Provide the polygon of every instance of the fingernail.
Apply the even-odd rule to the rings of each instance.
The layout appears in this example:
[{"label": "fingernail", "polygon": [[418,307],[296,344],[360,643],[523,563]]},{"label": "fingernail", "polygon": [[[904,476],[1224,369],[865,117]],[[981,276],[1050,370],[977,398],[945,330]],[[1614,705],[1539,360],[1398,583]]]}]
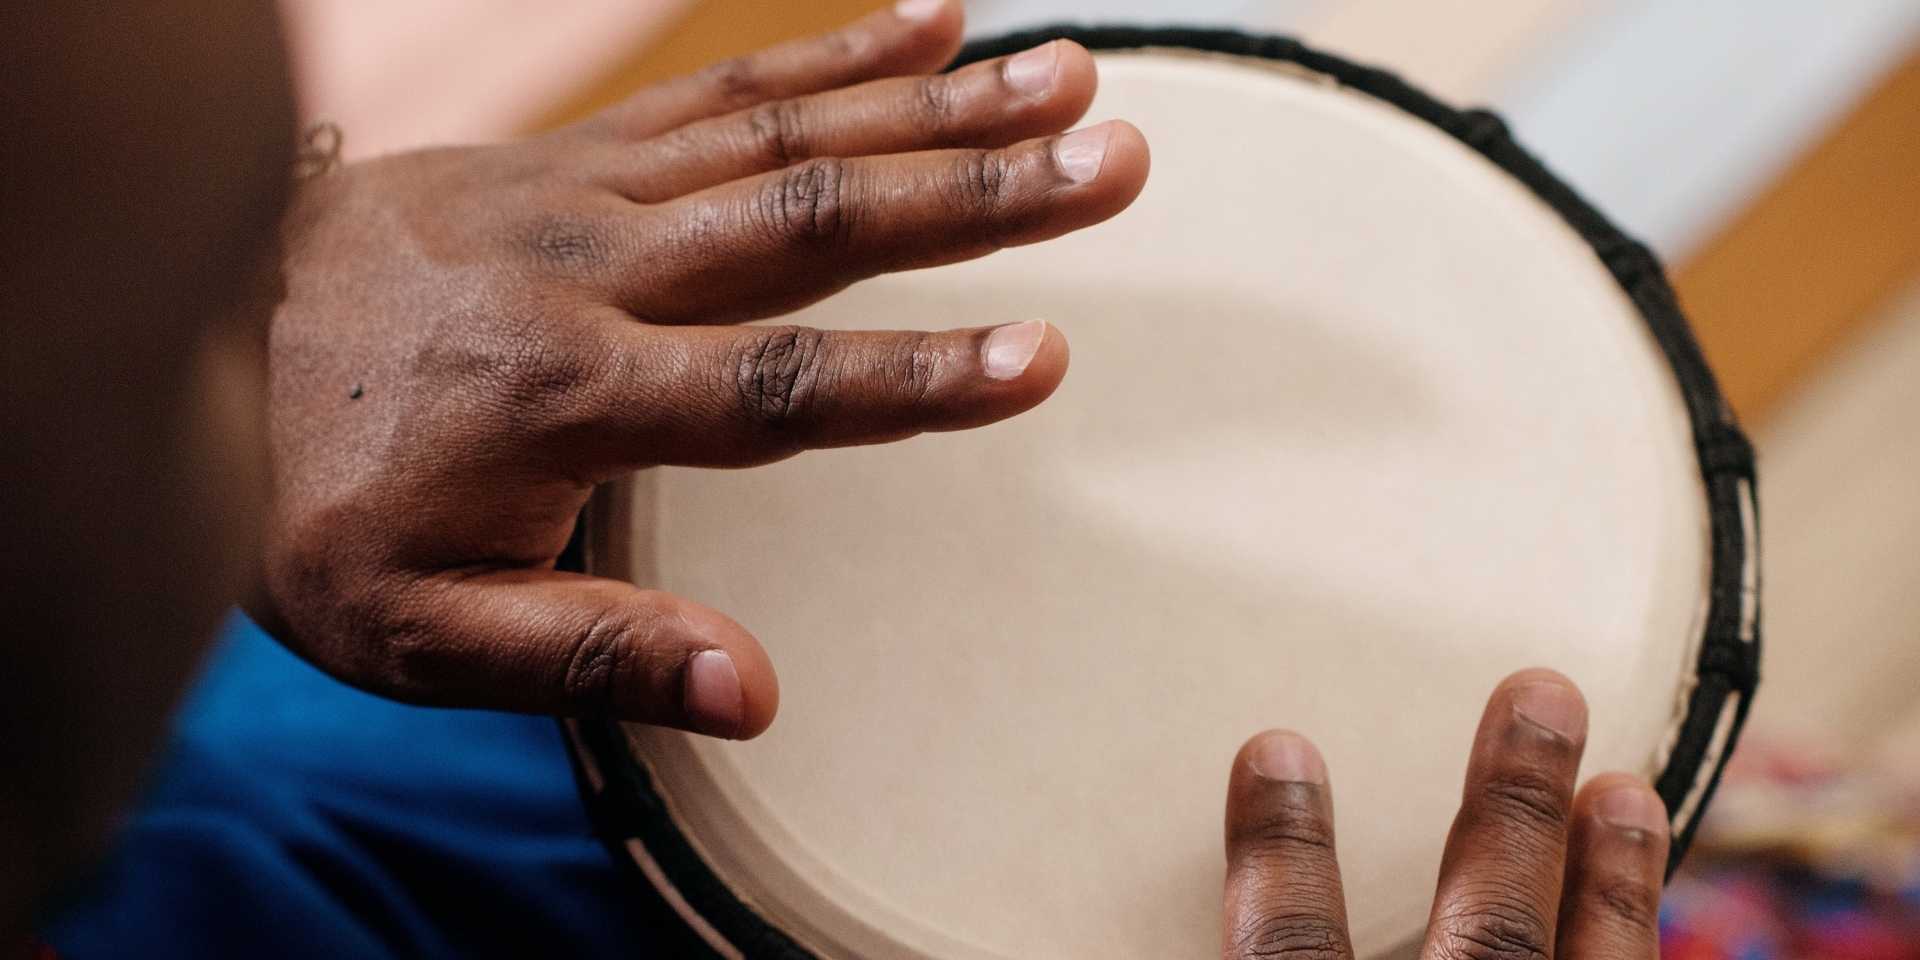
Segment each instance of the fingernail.
[{"label": "fingernail", "polygon": [[730,656],[720,650],[708,650],[694,654],[688,661],[685,678],[684,706],[694,728],[701,732],[730,739],[741,725],[743,710],[743,694],[738,676]]},{"label": "fingernail", "polygon": [[1586,708],[1583,700],[1577,691],[1566,685],[1548,682],[1525,683],[1514,692],[1514,708],[1527,719],[1572,741],[1581,741],[1586,727]]},{"label": "fingernail", "polygon": [[1057,163],[1070,179],[1077,183],[1085,183],[1095,178],[1101,169],[1107,150],[1111,133],[1111,124],[1101,124],[1096,126],[1067,134],[1056,141],[1054,149]]},{"label": "fingernail", "polygon": [[898,0],[893,8],[894,14],[899,18],[910,21],[924,21],[930,19],[944,7],[949,0]]},{"label": "fingernail", "polygon": [[984,369],[989,377],[998,380],[1011,380],[1021,375],[1028,366],[1045,337],[1047,326],[1044,320],[1034,319],[997,328],[989,334],[984,347]]},{"label": "fingernail", "polygon": [[1046,92],[1053,86],[1058,55],[1058,42],[1051,42],[1023,52],[1006,61],[1003,69],[1006,82],[1015,89],[1030,96],[1037,96]]},{"label": "fingernail", "polygon": [[1307,739],[1289,731],[1276,731],[1265,735],[1254,747],[1250,755],[1250,763],[1255,772],[1264,778],[1272,781],[1323,784],[1328,780],[1323,758]]},{"label": "fingernail", "polygon": [[1664,835],[1670,828],[1666,810],[1663,803],[1651,791],[1635,787],[1623,787],[1603,793],[1595,802],[1596,813],[1601,821],[1616,828]]}]

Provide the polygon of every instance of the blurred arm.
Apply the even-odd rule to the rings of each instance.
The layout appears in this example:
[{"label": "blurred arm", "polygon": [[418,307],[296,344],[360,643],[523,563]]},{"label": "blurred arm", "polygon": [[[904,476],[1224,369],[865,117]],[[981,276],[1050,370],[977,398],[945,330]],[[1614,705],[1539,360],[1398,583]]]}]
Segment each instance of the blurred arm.
[{"label": "blurred arm", "polygon": [[0,798],[0,946],[11,939],[98,847],[140,777],[172,705],[228,604],[252,574],[255,532],[266,490],[263,435],[264,311],[240,307],[249,291],[271,298],[271,285],[250,284],[286,202],[293,136],[291,96],[274,7],[263,0],[20,0],[7,6],[0,36],[0,359]]}]

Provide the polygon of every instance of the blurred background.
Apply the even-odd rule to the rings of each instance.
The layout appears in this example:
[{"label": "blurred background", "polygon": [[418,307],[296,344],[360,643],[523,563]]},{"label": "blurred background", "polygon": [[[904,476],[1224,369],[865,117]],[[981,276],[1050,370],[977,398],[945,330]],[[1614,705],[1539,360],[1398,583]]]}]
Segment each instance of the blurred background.
[{"label": "blurred background", "polygon": [[[967,0],[974,35],[1061,21],[1220,25],[1292,34],[1347,57],[1388,67],[1456,105],[1490,105],[1505,115],[1522,141],[1612,218],[1661,252],[1731,401],[1759,444],[1765,553],[1765,680],[1749,732],[1699,849],[1667,899],[1668,957],[1920,957],[1920,379],[1920,0]],[[341,123],[350,157],[432,144],[496,140],[550,128],[609,104],[648,83],[773,43],[835,27],[886,4],[869,0],[284,0],[308,115]]]}]

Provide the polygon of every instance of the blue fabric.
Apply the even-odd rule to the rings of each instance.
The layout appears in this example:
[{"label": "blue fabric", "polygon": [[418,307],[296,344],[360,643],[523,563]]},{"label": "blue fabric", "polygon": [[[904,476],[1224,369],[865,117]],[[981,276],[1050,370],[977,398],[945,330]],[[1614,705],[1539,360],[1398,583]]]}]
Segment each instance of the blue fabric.
[{"label": "blue fabric", "polygon": [[236,614],[177,720],[175,733],[155,779],[111,859],[80,897],[54,918],[44,937],[65,960],[124,958],[274,958],[280,960],[361,958],[628,957],[639,955],[636,921],[620,895],[615,872],[584,818],[556,724],[549,718],[405,706],[344,686],[298,658]]}]

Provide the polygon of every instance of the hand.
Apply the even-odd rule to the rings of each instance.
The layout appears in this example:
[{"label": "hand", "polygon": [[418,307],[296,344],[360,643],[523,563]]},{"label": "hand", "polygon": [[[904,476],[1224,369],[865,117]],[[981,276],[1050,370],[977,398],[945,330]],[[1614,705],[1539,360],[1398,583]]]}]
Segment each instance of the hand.
[{"label": "hand", "polygon": [[1068,353],[1059,332],[1039,322],[931,334],[717,326],[787,313],[874,274],[954,262],[1057,236],[1114,216],[1142,190],[1149,160],[1140,133],[1119,121],[1059,137],[1089,106],[1096,83],[1092,57],[1068,41],[936,76],[960,45],[962,13],[956,0],[921,2],[877,14],[839,33],[774,49],[648,89],[611,111],[549,136],[503,146],[418,152],[367,162],[315,178],[298,195],[286,229],[286,299],[273,320],[270,405],[277,492],[261,621],[304,657],[351,684],[411,702],[630,719],[745,739],[768,727],[778,700],[772,665],[755,640],[721,613],[669,595],[551,569],[593,485],[646,466],[752,467],[814,448],[883,442],[995,422],[1039,404],[1063,377]]},{"label": "hand", "polygon": [[[1638,777],[1622,773],[1596,775],[1575,796],[1574,781],[1586,734],[1585,702],[1571,682],[1550,670],[1515,673],[1495,690],[1483,715],[1468,768],[1463,802],[1445,849],[1422,960],[1654,960],[1659,956],[1658,910],[1668,845],[1668,816],[1658,796]],[[1271,731],[1248,742],[1235,762],[1228,798],[1225,957],[1237,960],[1353,960],[1334,846],[1332,798],[1324,763],[1310,742],[1289,731]]]}]

